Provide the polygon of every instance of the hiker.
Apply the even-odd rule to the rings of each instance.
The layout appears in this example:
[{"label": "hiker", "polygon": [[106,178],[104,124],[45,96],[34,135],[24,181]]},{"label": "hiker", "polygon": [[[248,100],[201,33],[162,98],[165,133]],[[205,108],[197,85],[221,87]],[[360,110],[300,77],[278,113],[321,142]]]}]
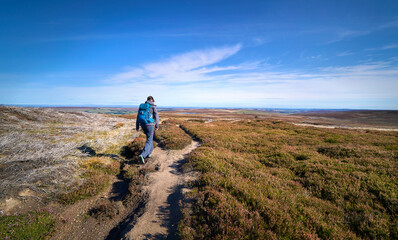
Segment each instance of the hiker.
[{"label": "hiker", "polygon": [[152,157],[153,145],[153,137],[154,133],[159,127],[159,118],[156,107],[154,98],[152,96],[148,96],[147,101],[139,106],[139,110],[137,114],[136,127],[137,132],[140,125],[143,130],[146,136],[146,143],[141,153],[138,157],[139,161],[143,164],[145,164],[145,158],[149,158]]}]

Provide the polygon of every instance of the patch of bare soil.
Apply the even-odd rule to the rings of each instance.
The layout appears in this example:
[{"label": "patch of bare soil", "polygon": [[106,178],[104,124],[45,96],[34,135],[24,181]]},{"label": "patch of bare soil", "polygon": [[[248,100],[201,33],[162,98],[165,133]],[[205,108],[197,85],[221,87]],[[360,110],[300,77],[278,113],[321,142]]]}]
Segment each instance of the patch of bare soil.
[{"label": "patch of bare soil", "polygon": [[112,195],[112,189],[114,185],[119,179],[114,178],[112,183],[104,193],[98,196],[77,202],[76,204],[68,206],[52,203],[48,208],[52,211],[59,214],[65,221],[59,225],[54,236],[50,239],[104,239],[107,235],[112,226],[116,225],[122,218],[126,210],[121,201],[113,203],[117,206],[118,214],[114,218],[104,222],[99,221],[88,214],[91,208],[96,205],[103,199],[109,199]]}]

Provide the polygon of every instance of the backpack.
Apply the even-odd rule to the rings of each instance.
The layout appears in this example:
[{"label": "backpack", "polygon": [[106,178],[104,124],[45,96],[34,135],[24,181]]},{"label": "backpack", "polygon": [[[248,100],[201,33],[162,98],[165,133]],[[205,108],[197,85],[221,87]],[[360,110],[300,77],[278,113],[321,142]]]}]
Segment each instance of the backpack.
[{"label": "backpack", "polygon": [[151,104],[147,103],[143,103],[141,104],[140,104],[138,113],[137,118],[138,122],[142,124],[145,124],[154,123],[154,119],[152,118],[150,113],[149,111],[151,107]]}]

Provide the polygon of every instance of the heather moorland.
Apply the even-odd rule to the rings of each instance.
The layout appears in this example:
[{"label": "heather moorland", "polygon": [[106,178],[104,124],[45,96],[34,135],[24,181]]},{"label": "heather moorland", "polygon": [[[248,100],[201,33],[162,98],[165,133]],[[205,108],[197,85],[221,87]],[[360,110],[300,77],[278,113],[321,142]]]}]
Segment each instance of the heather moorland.
[{"label": "heather moorland", "polygon": [[[193,239],[397,239],[397,201],[398,183],[397,179],[398,133],[388,121],[380,120],[378,124],[369,124],[369,111],[365,122],[355,119],[335,120],[336,125],[351,122],[345,127],[332,127],[333,118],[315,119],[309,117],[254,110],[224,110],[200,109],[160,112],[161,124],[154,138],[156,142],[154,156],[144,165],[139,165],[136,159],[145,142],[145,135],[135,132],[135,115],[113,115],[35,108],[1,107],[0,155],[1,197],[0,237],[15,239],[77,239],[82,236],[87,239],[115,239],[139,236],[145,229],[134,228],[147,219],[149,211],[159,211],[161,229],[147,229],[158,232],[158,236]],[[153,195],[155,187],[165,201],[156,206]],[[315,126],[299,126],[305,121]],[[383,121],[389,124],[380,125]]]}]

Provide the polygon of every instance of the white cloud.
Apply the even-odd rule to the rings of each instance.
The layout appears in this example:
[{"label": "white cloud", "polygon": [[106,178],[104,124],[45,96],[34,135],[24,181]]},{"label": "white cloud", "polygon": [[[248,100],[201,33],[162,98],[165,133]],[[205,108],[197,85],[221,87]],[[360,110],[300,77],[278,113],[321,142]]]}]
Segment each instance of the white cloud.
[{"label": "white cloud", "polygon": [[375,48],[370,48],[364,50],[368,51],[373,51],[388,50],[398,48],[398,44],[388,44],[390,45],[385,45],[381,47]]},{"label": "white cloud", "polygon": [[336,54],[338,57],[342,57],[352,55],[355,53],[351,51],[343,51],[345,52],[341,52]]},{"label": "white cloud", "polygon": [[121,82],[125,82],[125,81],[138,78],[144,75],[144,70],[140,69],[134,69],[129,71],[120,73],[115,75],[111,77],[109,81],[112,81],[120,83]]},{"label": "white cloud", "polygon": [[332,66],[308,70],[280,70],[280,67],[265,65],[260,62],[245,62],[224,66],[220,62],[237,53],[241,49],[241,45],[193,51],[174,56],[163,61],[146,64],[121,73],[115,74],[109,79],[106,86],[55,87],[31,88],[22,86],[11,93],[4,91],[0,96],[0,102],[7,103],[7,99],[25,99],[26,103],[81,104],[138,104],[140,100],[144,101],[148,95],[154,96],[159,106],[225,107],[292,107],[347,108],[379,108],[398,109],[398,69],[397,60],[392,59],[388,62],[370,62],[348,66]]},{"label": "white cloud", "polygon": [[241,45],[236,45],[231,47],[217,48],[210,49],[204,50],[199,50],[179,55],[173,57],[169,60],[164,62],[155,63],[147,65],[143,68],[156,76],[173,72],[180,72],[189,71],[201,67],[210,65],[216,63],[233,55],[241,49]]},{"label": "white cloud", "polygon": [[255,45],[258,46],[262,45],[268,42],[269,42],[269,41],[261,37],[255,37],[252,39]]},{"label": "white cloud", "polygon": [[[373,62],[358,65],[339,67],[333,66],[318,69],[312,72],[298,71],[270,71],[260,66],[252,71],[210,75],[206,72],[196,75],[196,70],[183,72],[188,76],[192,75],[198,78],[197,81],[187,81],[182,84],[169,84],[163,81],[157,82],[148,81],[119,84],[109,87],[67,88],[50,90],[65,96],[83,96],[87,103],[101,95],[101,99],[112,100],[109,104],[116,104],[132,98],[144,100],[149,95],[153,95],[160,106],[189,106],[198,107],[202,106],[219,107],[302,107],[369,108],[369,107],[398,109],[396,88],[398,88],[398,67],[391,62]],[[389,105],[378,103],[384,99],[389,99]]]},{"label": "white cloud", "polygon": [[164,61],[146,64],[140,68],[136,68],[129,71],[117,74],[109,79],[108,82],[116,81],[117,82],[124,82],[145,81],[149,80],[156,81],[162,81],[170,83],[175,82],[183,82],[196,81],[204,79],[202,74],[212,72],[230,70],[240,68],[236,66],[220,67],[215,67],[207,68],[207,67],[219,62],[237,53],[241,49],[241,45],[237,43],[237,45],[219,48],[214,48],[202,50],[198,50],[174,56]]},{"label": "white cloud", "polygon": [[340,30],[334,33],[335,36],[325,43],[325,44],[329,44],[338,42],[349,39],[353,38],[370,34],[372,31],[351,30],[347,29],[345,30]]},{"label": "white cloud", "polygon": [[394,20],[389,22],[388,22],[384,24],[379,27],[381,29],[389,28],[393,28],[398,27],[398,20]]}]

